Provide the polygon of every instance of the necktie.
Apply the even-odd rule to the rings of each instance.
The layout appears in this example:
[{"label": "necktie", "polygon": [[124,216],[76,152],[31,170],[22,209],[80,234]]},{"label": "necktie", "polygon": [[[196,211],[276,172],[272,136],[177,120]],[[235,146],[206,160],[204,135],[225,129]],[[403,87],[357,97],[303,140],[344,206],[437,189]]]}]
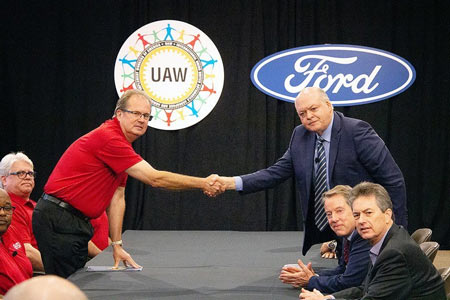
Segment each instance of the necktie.
[{"label": "necktie", "polygon": [[344,238],[344,249],[343,251],[345,264],[347,265],[348,263],[350,249],[349,248],[349,244],[350,244],[348,240],[346,239],[348,238]]},{"label": "necktie", "polygon": [[322,202],[322,194],[328,189],[327,184],[327,169],[326,162],[325,149],[323,144],[324,140],[320,136],[317,141],[316,149],[317,155],[317,165],[314,183],[315,197],[314,207],[315,211],[315,223],[317,227],[320,231],[323,231],[328,223],[327,224],[327,220]]}]

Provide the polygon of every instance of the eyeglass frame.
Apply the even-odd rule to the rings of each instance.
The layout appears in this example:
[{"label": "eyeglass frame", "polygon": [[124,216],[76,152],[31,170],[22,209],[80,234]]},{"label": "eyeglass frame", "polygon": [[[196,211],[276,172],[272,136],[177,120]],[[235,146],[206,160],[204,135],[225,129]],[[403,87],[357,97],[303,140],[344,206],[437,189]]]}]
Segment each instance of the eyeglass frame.
[{"label": "eyeglass frame", "polygon": [[12,172],[8,173],[8,176],[12,175],[16,175],[19,179],[25,179],[27,175],[31,177],[29,178],[36,178],[37,174],[37,172],[35,171],[18,171],[16,172]]},{"label": "eyeglass frame", "polygon": [[3,210],[5,214],[10,215],[12,215],[16,208],[15,206],[9,206],[7,210],[5,206],[0,206],[0,211]]},{"label": "eyeglass frame", "polygon": [[125,109],[122,108],[118,110],[120,110],[124,112],[130,113],[136,117],[136,119],[141,119],[139,118],[143,117],[145,121],[146,120],[150,121],[154,118],[153,117],[151,114],[147,113],[143,113],[136,111],[132,111]]}]

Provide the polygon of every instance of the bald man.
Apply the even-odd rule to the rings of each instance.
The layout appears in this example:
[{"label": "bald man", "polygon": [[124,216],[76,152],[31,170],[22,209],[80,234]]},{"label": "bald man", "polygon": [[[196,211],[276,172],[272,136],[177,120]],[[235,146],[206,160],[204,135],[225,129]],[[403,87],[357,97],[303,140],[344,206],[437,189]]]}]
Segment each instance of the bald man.
[{"label": "bald man", "polygon": [[368,181],[381,184],[387,189],[392,199],[397,223],[406,227],[407,223],[406,190],[403,176],[385,144],[369,124],[363,121],[346,117],[341,113],[335,111],[326,93],[318,87],[308,87],[301,91],[295,101],[295,108],[302,124],[294,129],[289,146],[286,152],[274,165],[251,174],[234,177],[221,177],[222,183],[226,185],[226,189],[234,189],[244,194],[251,193],[274,187],[282,182],[294,176],[300,200],[297,213],[303,217],[304,226],[303,255],[307,252],[313,244],[326,241],[335,238],[334,234],[328,225],[321,199],[322,193],[338,185],[348,185],[353,186],[362,181]]},{"label": "bald man", "polygon": [[19,284],[14,287],[5,295],[4,300],[58,300],[62,299],[67,300],[89,300],[86,296],[79,288],[69,281],[60,277],[53,275],[46,275],[32,278]]}]

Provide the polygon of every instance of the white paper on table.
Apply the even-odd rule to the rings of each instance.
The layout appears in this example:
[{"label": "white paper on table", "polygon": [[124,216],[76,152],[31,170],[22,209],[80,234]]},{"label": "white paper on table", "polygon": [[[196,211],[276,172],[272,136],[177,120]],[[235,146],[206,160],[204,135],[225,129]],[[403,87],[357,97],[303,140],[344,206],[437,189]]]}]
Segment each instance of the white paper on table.
[{"label": "white paper on table", "polygon": [[120,267],[115,268],[112,266],[88,266],[86,269],[87,272],[131,272],[142,271],[143,267],[136,268],[130,267],[118,266]]}]

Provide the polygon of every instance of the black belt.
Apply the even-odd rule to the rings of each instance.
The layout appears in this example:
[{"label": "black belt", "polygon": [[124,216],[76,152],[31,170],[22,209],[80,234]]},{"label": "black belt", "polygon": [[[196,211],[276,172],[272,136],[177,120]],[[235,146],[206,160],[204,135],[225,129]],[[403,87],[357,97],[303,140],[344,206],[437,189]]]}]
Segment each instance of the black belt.
[{"label": "black belt", "polygon": [[57,198],[47,194],[43,193],[41,199],[43,199],[53,203],[61,207],[69,212],[74,215],[86,221],[89,221],[89,218],[87,217],[81,212],[66,202],[63,201]]}]

